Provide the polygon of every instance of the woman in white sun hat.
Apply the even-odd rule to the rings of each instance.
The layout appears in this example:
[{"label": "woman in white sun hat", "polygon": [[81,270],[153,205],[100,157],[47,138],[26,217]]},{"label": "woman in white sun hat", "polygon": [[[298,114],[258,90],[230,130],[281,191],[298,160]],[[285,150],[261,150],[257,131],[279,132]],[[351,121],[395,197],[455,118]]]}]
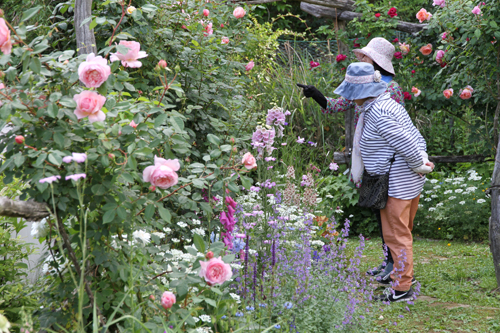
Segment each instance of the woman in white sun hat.
[{"label": "woman in white sun hat", "polygon": [[[390,42],[383,38],[377,37],[371,40],[365,48],[353,50],[358,60],[358,61],[373,64],[374,70],[380,72],[381,80],[387,84],[386,91],[392,99],[404,107],[405,105],[403,92],[398,83],[393,80],[395,73],[392,63],[392,59],[395,52],[395,48]],[[321,106],[322,112],[331,114],[340,112],[344,112],[354,109],[355,111],[354,123],[356,127],[359,118],[360,108],[353,100],[349,100],[343,97],[337,98],[326,97],[315,87],[311,85],[304,85],[300,84],[299,87],[302,87],[305,97],[311,97]],[[394,261],[392,257],[390,249],[387,249],[387,258],[377,267],[366,271],[368,275],[376,276],[379,281],[384,284],[390,283],[390,274],[393,268]],[[382,223],[380,215],[380,210],[374,210],[378,222],[383,248],[386,247],[383,236],[382,227]],[[427,159],[427,154],[423,150],[422,155]],[[359,182],[356,186],[359,186]]]}]

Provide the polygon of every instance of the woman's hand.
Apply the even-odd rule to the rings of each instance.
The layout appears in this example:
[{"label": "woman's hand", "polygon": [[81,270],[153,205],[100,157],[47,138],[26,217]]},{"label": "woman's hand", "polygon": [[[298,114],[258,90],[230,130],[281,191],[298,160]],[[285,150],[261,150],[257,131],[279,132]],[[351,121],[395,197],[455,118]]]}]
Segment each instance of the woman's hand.
[{"label": "woman's hand", "polygon": [[303,90],[304,96],[308,98],[312,98],[324,109],[326,109],[327,105],[327,100],[325,97],[315,86],[311,85],[306,85],[297,83],[297,86],[304,89]]}]

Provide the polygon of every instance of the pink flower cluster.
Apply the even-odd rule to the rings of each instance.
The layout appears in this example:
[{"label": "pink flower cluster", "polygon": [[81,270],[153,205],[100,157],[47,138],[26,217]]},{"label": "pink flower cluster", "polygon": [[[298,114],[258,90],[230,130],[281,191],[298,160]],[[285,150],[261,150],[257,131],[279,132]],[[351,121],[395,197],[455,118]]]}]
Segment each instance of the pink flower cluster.
[{"label": "pink flower cluster", "polygon": [[437,62],[442,66],[440,67],[445,67],[446,65],[446,63],[441,59],[443,59],[445,55],[445,51],[441,50],[438,50],[436,54],[436,62]]},{"label": "pink flower cluster", "polygon": [[346,55],[342,54],[338,54],[336,58],[336,61],[339,62],[340,62],[346,59],[347,57]]},{"label": "pink flower cluster", "polygon": [[263,157],[263,149],[264,147],[270,156],[275,148],[273,146],[276,133],[274,128],[269,129],[263,126],[257,126],[255,131],[252,136],[252,145],[257,148],[258,154],[257,158],[260,159]]},{"label": "pink flower cluster", "polygon": [[156,155],[154,158],[154,166],[148,166],[143,172],[143,182],[150,182],[152,185],[162,189],[167,189],[177,184],[178,182],[178,176],[176,172],[180,169],[180,165],[178,159],[171,159],[167,160],[163,158],[158,158]]},{"label": "pink flower cluster", "polygon": [[119,45],[127,47],[129,49],[127,53],[123,54],[119,52],[111,53],[110,61],[112,62],[120,60],[124,67],[137,68],[141,68],[142,64],[138,59],[144,58],[148,56],[145,51],[140,51],[140,47],[141,47],[140,43],[133,41],[120,41]]},{"label": "pink flower cluster", "polygon": [[277,136],[279,137],[283,137],[283,133],[284,127],[283,127],[286,123],[286,116],[291,114],[288,110],[284,112],[282,107],[274,107],[271,109],[269,109],[267,115],[266,120],[266,124],[271,126],[273,125],[278,127],[278,131]]},{"label": "pink flower cluster", "polygon": [[12,46],[10,34],[10,31],[6,24],[5,20],[2,18],[0,18],[0,51],[1,51],[5,54],[10,54],[11,52]]},{"label": "pink flower cluster", "polygon": [[237,203],[229,196],[226,196],[225,201],[227,208],[227,214],[224,210],[220,214],[219,219],[221,223],[226,230],[220,233],[223,238],[224,244],[229,248],[227,249],[232,249],[233,246],[232,241],[233,237],[232,234],[234,230],[234,226],[236,222],[234,218],[234,215]]},{"label": "pink flower cluster", "polygon": [[200,261],[201,271],[200,269],[199,276],[204,278],[208,285],[213,285],[218,284],[220,285],[232,277],[232,271],[230,265],[223,262],[220,256],[219,258],[213,258],[206,262],[204,261]]}]

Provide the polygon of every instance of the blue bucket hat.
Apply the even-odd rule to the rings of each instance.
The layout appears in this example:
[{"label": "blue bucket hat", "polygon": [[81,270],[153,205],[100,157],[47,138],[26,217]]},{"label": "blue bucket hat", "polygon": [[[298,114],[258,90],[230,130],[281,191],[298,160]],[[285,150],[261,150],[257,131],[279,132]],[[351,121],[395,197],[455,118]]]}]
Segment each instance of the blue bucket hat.
[{"label": "blue bucket hat", "polygon": [[356,63],[351,63],[347,69],[345,78],[341,85],[333,93],[340,95],[348,100],[362,99],[370,97],[376,97],[387,91],[387,84],[381,80],[381,75],[379,71],[375,71],[373,65],[368,63],[358,62]]}]

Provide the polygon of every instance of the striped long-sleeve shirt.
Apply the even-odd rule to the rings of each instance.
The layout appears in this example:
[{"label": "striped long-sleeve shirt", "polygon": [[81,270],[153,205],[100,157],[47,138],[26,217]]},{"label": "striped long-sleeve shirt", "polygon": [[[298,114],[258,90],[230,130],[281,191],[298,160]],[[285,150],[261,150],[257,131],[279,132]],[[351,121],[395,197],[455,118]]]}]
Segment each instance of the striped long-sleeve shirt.
[{"label": "striped long-sleeve shirt", "polygon": [[391,158],[396,152],[396,158],[391,169],[389,179],[389,196],[404,200],[409,200],[418,196],[423,188],[425,178],[416,173],[412,169],[423,165],[423,159],[420,152],[426,150],[426,142],[418,130],[414,125],[404,107],[391,99],[389,94],[385,93],[368,106],[364,118],[364,128],[360,143],[361,154],[366,171],[372,175],[380,175],[388,172]]}]

